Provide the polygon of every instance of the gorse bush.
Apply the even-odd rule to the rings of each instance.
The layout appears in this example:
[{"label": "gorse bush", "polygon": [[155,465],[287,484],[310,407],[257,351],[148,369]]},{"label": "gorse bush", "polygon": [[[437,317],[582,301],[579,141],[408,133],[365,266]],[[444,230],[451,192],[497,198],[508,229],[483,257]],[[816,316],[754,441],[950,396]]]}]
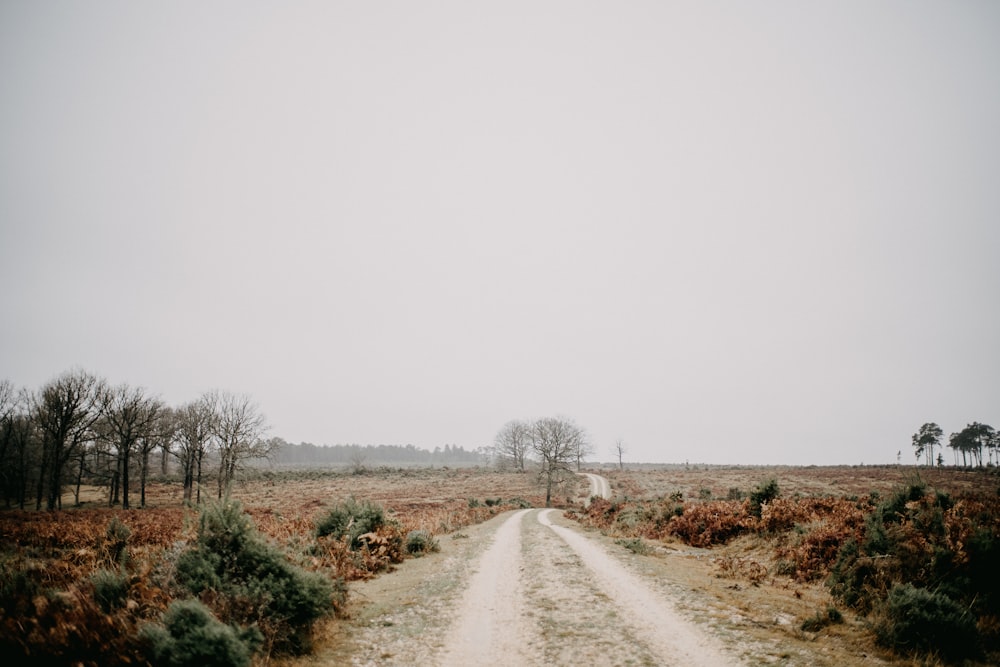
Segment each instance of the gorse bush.
[{"label": "gorse bush", "polygon": [[1000,577],[996,565],[1000,560],[1000,540],[997,535],[1000,522],[1000,501],[981,497],[954,500],[945,493],[929,492],[922,483],[911,484],[891,495],[869,514],[859,537],[843,543],[827,583],[833,596],[862,613],[874,612],[880,618],[875,630],[880,642],[900,652],[934,651],[950,659],[969,655],[962,652],[978,645],[993,651],[1000,643],[997,620],[1000,615]]},{"label": "gorse bush", "polygon": [[345,603],[346,595],[344,587],[317,573],[307,571],[291,563],[286,556],[257,532],[250,518],[236,501],[226,501],[208,506],[202,511],[196,544],[179,556],[176,565],[176,581],[191,593],[210,601],[222,617],[240,624],[258,623],[264,634],[266,645],[273,650],[297,653],[308,649],[311,628],[314,621]]},{"label": "gorse bush", "polygon": [[750,495],[750,511],[753,516],[760,517],[762,512],[762,506],[778,497],[780,493],[778,482],[774,479],[770,479],[758,486]]},{"label": "gorse bush", "polygon": [[164,614],[161,625],[146,625],[139,633],[148,645],[151,662],[155,667],[249,667],[253,654],[263,641],[263,637],[256,627],[241,629],[223,623],[199,600],[180,600],[172,603]]},{"label": "gorse bush", "polygon": [[874,627],[877,639],[882,644],[900,653],[915,653],[934,652],[949,660],[954,660],[975,656],[978,652],[976,620],[967,610],[946,595],[915,587],[910,584],[897,584],[891,590],[881,608],[879,617]]},{"label": "gorse bush", "polygon": [[316,532],[317,537],[331,536],[335,539],[341,539],[348,536],[351,548],[356,550],[362,547],[361,535],[374,532],[386,523],[385,513],[382,506],[368,501],[357,501],[353,497],[342,501],[329,510],[317,523]]}]

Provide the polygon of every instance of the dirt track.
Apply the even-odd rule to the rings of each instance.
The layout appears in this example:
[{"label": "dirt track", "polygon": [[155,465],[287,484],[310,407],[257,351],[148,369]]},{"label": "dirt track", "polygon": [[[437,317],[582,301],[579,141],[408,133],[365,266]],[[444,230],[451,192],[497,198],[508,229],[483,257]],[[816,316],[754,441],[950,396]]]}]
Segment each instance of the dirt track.
[{"label": "dirt track", "polygon": [[[738,656],[726,650],[718,639],[680,614],[662,586],[651,585],[623,562],[623,553],[612,554],[555,510],[524,510],[508,513],[456,537],[446,558],[428,557],[405,581],[392,574],[364,590],[375,601],[392,596],[397,603],[371,612],[371,619],[353,642],[350,660],[354,665],[560,665],[583,664],[634,665],[695,665],[716,666],[741,664]],[[592,495],[607,494],[597,479]]]}]

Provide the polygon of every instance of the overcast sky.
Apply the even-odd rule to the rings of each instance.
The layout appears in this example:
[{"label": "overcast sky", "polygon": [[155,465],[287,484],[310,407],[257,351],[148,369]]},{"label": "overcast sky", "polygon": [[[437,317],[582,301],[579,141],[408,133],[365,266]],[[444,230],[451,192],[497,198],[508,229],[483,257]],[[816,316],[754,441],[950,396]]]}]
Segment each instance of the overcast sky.
[{"label": "overcast sky", "polygon": [[214,387],[253,396],[277,435],[293,442],[482,446],[508,419],[563,415],[585,427],[604,461],[620,436],[632,461],[821,464],[914,461],[909,437],[927,420],[951,433],[976,420],[1000,426],[1000,2],[674,2],[50,2],[0,2],[0,377],[33,389],[74,366],[147,389],[178,405]]}]

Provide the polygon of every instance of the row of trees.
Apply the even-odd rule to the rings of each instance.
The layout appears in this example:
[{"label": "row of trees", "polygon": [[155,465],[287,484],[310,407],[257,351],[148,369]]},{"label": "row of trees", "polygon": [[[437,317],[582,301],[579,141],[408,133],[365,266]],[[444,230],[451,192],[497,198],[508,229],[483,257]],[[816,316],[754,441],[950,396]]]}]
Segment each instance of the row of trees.
[{"label": "row of trees", "polygon": [[476,465],[488,461],[488,453],[478,450],[466,450],[463,446],[446,444],[443,448],[438,446],[431,450],[416,447],[412,444],[402,445],[362,445],[358,444],[316,445],[304,442],[299,444],[282,443],[280,447],[273,452],[272,462],[278,465],[295,466],[351,465],[356,469],[369,465]]},{"label": "row of trees", "polygon": [[496,435],[493,448],[494,459],[500,468],[510,467],[523,472],[527,461],[539,465],[539,474],[546,486],[546,507],[550,504],[553,488],[573,473],[573,465],[578,471],[585,457],[592,453],[592,447],[585,431],[571,420],[565,418],[553,417],[531,421],[515,420],[507,422]]},{"label": "row of trees", "polygon": [[[960,431],[950,435],[948,445],[953,450],[956,466],[960,457],[963,466],[983,465],[983,454],[986,453],[989,464],[1000,463],[1000,433],[989,425],[973,422]],[[943,448],[942,441],[943,431],[939,425],[933,422],[923,424],[911,438],[917,460],[924,456],[928,465],[943,465],[943,454],[939,451],[935,460],[935,448]]]},{"label": "row of trees", "polygon": [[35,508],[60,509],[63,491],[74,482],[77,502],[83,480],[109,487],[109,504],[130,508],[132,482],[138,478],[141,506],[145,506],[146,481],[156,465],[164,476],[172,459],[178,463],[183,476],[184,500],[200,502],[203,471],[212,466],[220,498],[246,462],[267,456],[278,441],[264,438],[269,427],[256,404],[247,396],[213,390],[180,407],[171,407],[145,389],[126,384],[114,385],[84,370],[72,370],[55,378],[36,391],[16,388],[7,380],[0,381],[0,489],[6,506],[24,507],[34,501]]}]

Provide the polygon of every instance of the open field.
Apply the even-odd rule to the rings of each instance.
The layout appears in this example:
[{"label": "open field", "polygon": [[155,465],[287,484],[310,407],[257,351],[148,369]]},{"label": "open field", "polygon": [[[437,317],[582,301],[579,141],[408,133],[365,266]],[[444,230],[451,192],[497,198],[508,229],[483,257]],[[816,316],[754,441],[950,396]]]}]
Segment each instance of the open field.
[{"label": "open field", "polygon": [[[994,472],[888,466],[814,467],[646,466],[639,469],[594,469],[611,481],[611,499],[583,509],[590,482],[576,477],[556,495],[557,502],[610,548],[633,552],[633,566],[670,585],[698,593],[685,598],[690,614],[758,643],[757,658],[778,664],[911,664],[875,644],[867,618],[834,601],[825,583],[832,557],[849,531],[862,534],[866,514],[873,511],[877,501],[918,480],[929,489],[957,498],[984,498],[981,508],[995,507],[999,479]],[[338,471],[264,472],[232,490],[261,531],[298,563],[325,576],[357,580],[398,568],[398,572],[381,575],[349,600],[337,610],[351,618],[320,621],[314,628],[316,655],[349,660],[355,623],[370,616],[369,607],[384,609],[392,600],[377,600],[385,582],[403,582],[442,555],[400,562],[398,558],[350,555],[346,548],[314,537],[315,524],[333,505],[350,497],[383,505],[399,536],[418,530],[430,531],[449,552],[454,534],[514,508],[543,505],[544,491],[534,475],[478,469],[382,469],[359,475]],[[83,488],[80,508],[70,508],[74,496],[66,495],[62,512],[0,511],[0,546],[5,600],[17,595],[18,585],[35,596],[4,607],[1,630],[4,648],[67,643],[64,665],[82,645],[100,660],[77,655],[84,664],[115,664],[100,651],[129,650],[122,642],[87,644],[87,637],[67,636],[57,609],[36,595],[77,600],[74,614],[92,611],[90,575],[112,566],[107,526],[115,517],[131,531],[123,547],[128,551],[129,604],[82,628],[125,635],[156,619],[178,591],[167,582],[163,565],[176,557],[178,546],[196,539],[198,511],[182,506],[180,485],[156,482],[147,489],[147,510],[107,509],[104,489]],[[780,489],[779,500],[766,505],[760,518],[738,516],[724,539],[705,539],[679,530],[713,507],[746,512],[748,495],[772,478]],[[805,631],[802,622],[832,606],[842,609],[844,622]],[[989,531],[1000,536],[997,514],[990,514]],[[822,558],[810,539],[824,537]],[[995,642],[995,628],[988,623],[981,630]],[[309,657],[286,662],[314,664]]]}]

